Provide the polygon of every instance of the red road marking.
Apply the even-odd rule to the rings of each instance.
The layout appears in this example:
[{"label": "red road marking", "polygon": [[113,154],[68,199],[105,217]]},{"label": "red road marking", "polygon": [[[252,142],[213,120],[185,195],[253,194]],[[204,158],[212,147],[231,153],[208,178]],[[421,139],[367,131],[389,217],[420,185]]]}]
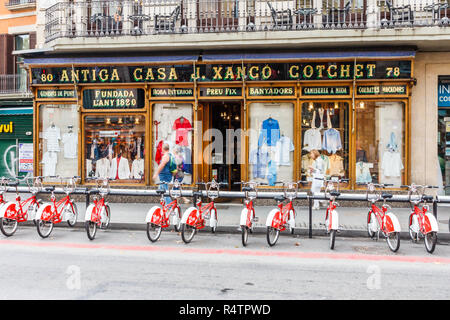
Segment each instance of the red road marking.
[{"label": "red road marking", "polygon": [[251,256],[263,256],[310,259],[357,260],[380,261],[409,262],[450,264],[450,258],[437,257],[431,256],[427,257],[411,256],[389,255],[356,254],[348,253],[330,253],[308,252],[293,252],[252,250],[234,249],[218,249],[169,247],[163,246],[137,246],[117,245],[95,244],[92,243],[86,244],[52,242],[36,242],[11,240],[0,240],[0,245],[12,245],[34,247],[72,248],[79,249],[99,249],[110,250],[133,251],[160,252],[176,252],[192,254],[236,255]]}]

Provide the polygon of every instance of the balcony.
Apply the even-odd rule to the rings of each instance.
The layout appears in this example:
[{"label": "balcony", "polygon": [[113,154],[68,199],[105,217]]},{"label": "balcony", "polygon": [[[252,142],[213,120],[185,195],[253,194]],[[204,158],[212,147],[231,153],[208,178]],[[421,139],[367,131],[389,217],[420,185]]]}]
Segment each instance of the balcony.
[{"label": "balcony", "polygon": [[9,98],[7,99],[14,98],[26,98],[32,96],[29,86],[28,80],[26,74],[12,74],[14,75],[6,74],[0,74],[0,99]]},{"label": "balcony", "polygon": [[[278,37],[288,37],[295,32],[294,38],[302,38],[301,31],[305,37],[311,37],[311,32],[316,32],[315,37],[333,37],[342,35],[338,31],[348,30],[361,31],[409,29],[412,35],[420,27],[447,27],[450,23],[450,5],[440,0],[272,0],[131,0],[117,1],[106,1],[60,2],[45,10],[45,42],[49,43],[58,39],[83,39],[64,42],[68,46],[81,42],[94,44],[88,38],[98,39],[128,37],[145,38],[147,42],[156,42],[164,35],[179,35],[166,43],[185,41],[189,42],[208,39],[236,39],[236,34],[244,34],[273,32],[271,37],[280,31],[286,31]],[[192,34],[204,35],[200,37],[184,36]],[[225,34],[235,36],[226,38]],[[440,33],[442,29],[434,32]]]},{"label": "balcony", "polygon": [[36,0],[9,0],[5,2],[5,6],[8,10],[12,11],[26,9],[32,9],[36,8]]}]

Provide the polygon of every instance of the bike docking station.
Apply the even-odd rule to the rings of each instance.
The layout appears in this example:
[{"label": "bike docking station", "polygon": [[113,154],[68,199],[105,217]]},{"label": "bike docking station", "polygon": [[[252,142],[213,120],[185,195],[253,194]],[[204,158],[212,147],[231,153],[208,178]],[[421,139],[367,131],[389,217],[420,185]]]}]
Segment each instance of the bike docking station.
[{"label": "bike docking station", "polygon": [[[324,191],[312,193],[309,190],[305,191],[299,189],[295,196],[295,200],[306,200],[307,205],[295,205],[295,207],[303,211],[297,210],[297,216],[306,211],[308,212],[307,227],[307,234],[309,238],[313,238],[313,230],[315,235],[326,235],[326,228],[313,229],[313,204],[314,200],[325,201],[330,201],[330,192]],[[159,189],[132,189],[108,188],[108,192],[106,196],[127,196],[152,197],[159,198],[161,195],[170,197],[169,189],[162,194]],[[366,203],[370,202],[370,196],[365,193],[347,193],[335,192],[333,195],[334,200]],[[183,189],[179,192],[178,196],[192,198],[192,205],[196,206],[199,197],[208,199],[208,190],[188,190],[183,188],[189,188],[194,189],[192,185],[188,185],[182,184]],[[450,204],[450,196],[425,196],[425,205],[430,204],[432,214],[437,220],[438,208],[439,204]],[[424,195],[395,194],[384,200],[388,202],[405,203],[411,203],[415,200],[417,204],[424,202]],[[256,199],[272,199],[274,209],[278,201],[283,197],[287,199],[285,191],[271,191],[265,189],[257,191]],[[70,195],[85,196],[86,209],[91,203],[91,196],[99,192],[93,186],[84,186],[74,188]],[[145,230],[145,213],[143,213],[142,223],[134,223],[130,224],[122,223],[117,223],[114,228],[114,219],[111,223],[111,229],[134,229]],[[246,199],[246,191],[223,191],[217,191],[217,198],[236,199]],[[53,184],[45,184],[37,194],[67,194],[63,187]],[[2,193],[30,193],[29,187],[16,186],[12,187],[7,185],[2,188]],[[234,226],[222,226],[218,223],[217,232],[240,233],[239,228],[239,218],[237,218]],[[364,236],[363,230],[341,230],[337,232],[342,236]],[[255,227],[255,233],[265,233],[267,228],[261,220],[259,225]],[[361,205],[361,221],[367,220],[367,206]],[[441,232],[438,236],[439,240],[450,240],[449,233],[445,232]],[[295,235],[301,235],[300,230],[305,230],[305,228],[295,227]],[[407,236],[409,230],[401,230],[402,239]],[[84,227],[84,222],[78,221],[74,227]],[[325,212],[326,208],[322,208],[317,214],[321,215]],[[26,221],[24,225],[32,225],[33,221]],[[238,207],[235,209],[241,211],[243,207]],[[55,188],[46,188],[46,186],[52,186]],[[173,229],[172,225],[167,229]],[[151,207],[150,203],[147,211]],[[345,211],[340,213],[345,215]],[[127,214],[118,212],[117,214]]]}]

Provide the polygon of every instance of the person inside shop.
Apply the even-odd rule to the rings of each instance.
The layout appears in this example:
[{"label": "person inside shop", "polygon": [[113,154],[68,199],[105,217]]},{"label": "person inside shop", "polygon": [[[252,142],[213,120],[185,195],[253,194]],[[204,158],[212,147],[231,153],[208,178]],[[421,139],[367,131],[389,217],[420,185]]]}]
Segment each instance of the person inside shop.
[{"label": "person inside shop", "polygon": [[[324,162],[318,150],[313,150],[310,152],[310,156],[313,161],[311,166],[309,168],[312,178],[311,189],[310,189],[312,194],[319,192],[324,184],[324,180],[323,182],[325,172],[324,167]],[[317,210],[321,208],[320,207],[319,200],[314,200],[313,210]]]},{"label": "person inside shop", "polygon": [[[170,161],[173,156],[170,152],[169,144],[164,143],[161,150],[162,154],[161,161],[152,178],[155,182],[159,178],[159,182],[165,182],[169,183],[172,181],[173,175],[170,169]],[[160,184],[158,189],[163,190],[168,190],[168,184]],[[166,204],[171,203],[171,198],[167,196],[165,198]]]}]

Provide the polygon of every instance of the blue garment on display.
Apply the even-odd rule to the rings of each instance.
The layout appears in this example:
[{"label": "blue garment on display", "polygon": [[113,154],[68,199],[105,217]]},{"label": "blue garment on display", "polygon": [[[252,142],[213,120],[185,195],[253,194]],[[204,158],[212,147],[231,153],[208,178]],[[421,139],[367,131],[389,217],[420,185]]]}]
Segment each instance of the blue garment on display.
[{"label": "blue garment on display", "polygon": [[192,174],[191,151],[188,147],[182,147],[182,151],[184,160],[183,167],[183,172],[190,174]]},{"label": "blue garment on display", "polygon": [[396,137],[394,132],[391,132],[389,143],[387,144],[387,148],[392,150],[393,151],[398,151],[398,146],[396,142]]},{"label": "blue garment on display", "polygon": [[262,146],[265,142],[266,142],[268,146],[275,146],[277,142],[280,138],[280,129],[278,121],[272,118],[268,118],[262,122],[262,130],[259,137],[258,142],[258,147]]},{"label": "blue garment on display", "polygon": [[270,160],[268,164],[268,173],[267,177],[269,186],[274,186],[276,181],[277,181],[277,166],[275,162],[275,161]]},{"label": "blue garment on display", "polygon": [[341,139],[339,131],[333,128],[330,128],[324,132],[322,144],[322,149],[323,149],[330,153],[335,153],[339,150],[343,148],[342,147]]},{"label": "blue garment on display", "polygon": [[269,154],[267,151],[263,151],[259,148],[255,149],[250,152],[250,162],[253,166],[253,177],[256,178],[265,178],[265,172],[268,164],[269,158]]}]

